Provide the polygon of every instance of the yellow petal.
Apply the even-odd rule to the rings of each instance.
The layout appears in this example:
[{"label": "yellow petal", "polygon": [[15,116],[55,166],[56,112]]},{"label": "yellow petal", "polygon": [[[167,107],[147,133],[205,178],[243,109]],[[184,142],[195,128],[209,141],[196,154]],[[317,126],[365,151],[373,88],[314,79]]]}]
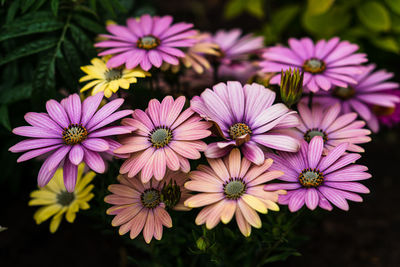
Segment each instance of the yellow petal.
[{"label": "yellow petal", "polygon": [[94,187],[94,186],[95,185],[91,184],[89,185],[83,190],[77,194],[77,198],[80,199],[84,198],[85,196],[89,194]]},{"label": "yellow petal", "polygon": [[[97,174],[92,171],[88,171],[90,172],[86,173],[84,177],[78,181],[76,186],[75,190],[77,193],[78,194],[93,180],[96,175]],[[79,174],[79,170],[78,168],[78,172]]]},{"label": "yellow petal", "polygon": [[94,79],[92,76],[88,75],[84,76],[79,79],[79,83],[80,82],[88,81]]},{"label": "yellow petal", "polygon": [[[89,209],[90,207],[90,205],[86,202],[79,202],[80,209],[85,210]],[[93,193],[92,195],[94,196]]]},{"label": "yellow petal", "polygon": [[107,98],[111,97],[113,92],[108,88],[104,90],[104,96]]},{"label": "yellow petal", "polygon": [[104,81],[101,80],[96,80],[92,81],[88,83],[83,87],[81,88],[80,92],[83,92],[102,82]]},{"label": "yellow petal", "polygon": [[267,209],[265,203],[264,203],[256,197],[253,196],[248,194],[244,194],[242,197],[243,200],[252,208],[261,213],[267,213],[268,210]]},{"label": "yellow petal", "polygon": [[119,84],[118,80],[114,80],[110,82],[109,87],[110,90],[115,93],[116,92],[117,92],[119,88]]},{"label": "yellow petal", "polygon": [[94,67],[94,66],[89,65],[87,66],[82,66],[81,69],[83,71],[94,78],[100,79],[104,79],[104,71],[103,71],[100,69]]},{"label": "yellow petal", "polygon": [[94,66],[97,69],[102,71],[103,73],[108,70],[104,61],[98,58],[93,58],[91,61],[91,62]]},{"label": "yellow petal", "polygon": [[42,189],[40,190],[36,190],[30,193],[30,197],[32,198],[43,199],[50,200],[54,200],[56,199],[56,195],[55,193],[48,190]]},{"label": "yellow petal", "polygon": [[66,214],[66,219],[69,223],[73,223],[76,217],[76,213],[79,209],[79,204],[77,203],[75,203],[67,209]]},{"label": "yellow petal", "polygon": [[50,231],[51,233],[55,233],[58,228],[60,224],[62,219],[62,215],[65,213],[66,209],[67,208],[63,208],[55,215],[51,221],[50,226]]},{"label": "yellow petal", "polygon": [[130,86],[130,84],[127,79],[119,79],[118,82],[119,86],[124,89],[128,89]]},{"label": "yellow petal", "polygon": [[53,204],[53,205],[46,206],[39,209],[34,215],[34,219],[38,225],[39,224],[43,222],[44,221],[45,221],[55,214],[61,210],[61,206],[57,204]]},{"label": "yellow petal", "polygon": [[128,82],[132,84],[132,83],[136,83],[137,81],[137,79],[133,77],[134,78],[131,78],[127,79]]},{"label": "yellow petal", "polygon": [[92,95],[96,95],[99,92],[104,91],[105,87],[109,84],[107,82],[103,81],[103,82],[96,85],[93,89],[91,93]]},{"label": "yellow petal", "polygon": [[30,206],[43,205],[47,205],[56,204],[56,199],[54,198],[55,199],[38,198],[37,199],[33,199],[28,202],[29,207]]}]

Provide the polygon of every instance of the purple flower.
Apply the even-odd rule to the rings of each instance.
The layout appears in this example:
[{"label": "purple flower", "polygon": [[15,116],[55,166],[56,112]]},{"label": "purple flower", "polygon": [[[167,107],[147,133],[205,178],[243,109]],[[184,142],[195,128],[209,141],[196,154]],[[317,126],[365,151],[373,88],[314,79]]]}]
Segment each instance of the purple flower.
[{"label": "purple flower", "polygon": [[298,105],[298,109],[300,117],[300,123],[297,127],[298,131],[293,132],[298,139],[303,139],[309,142],[315,136],[321,136],[324,141],[324,155],[338,145],[342,143],[349,143],[347,150],[353,152],[364,152],[363,148],[357,145],[363,143],[370,142],[371,138],[368,136],[371,132],[367,129],[363,128],[366,123],[360,120],[356,120],[357,114],[353,112],[338,116],[341,111],[341,106],[337,103],[334,105],[328,106],[324,106],[317,104],[313,104],[310,110],[305,103],[300,102]]},{"label": "purple flower", "polygon": [[147,71],[153,66],[159,68],[164,61],[173,65],[179,65],[178,57],[183,57],[186,55],[179,48],[185,48],[193,46],[198,41],[194,38],[190,38],[197,34],[195,30],[190,30],[194,25],[186,23],[179,23],[171,25],[173,18],[169,16],[160,17],[156,16],[152,17],[147,14],[140,17],[140,19],[130,18],[127,21],[127,26],[113,25],[108,25],[107,30],[113,35],[101,35],[109,40],[96,43],[94,47],[106,48],[108,49],[98,54],[100,56],[109,55],[113,55],[107,63],[107,68],[115,68],[125,64],[127,69],[132,69],[140,64],[141,68]]},{"label": "purple flower", "polygon": [[362,72],[363,68],[359,65],[367,61],[366,54],[358,53],[353,53],[359,49],[357,44],[352,44],[347,41],[341,41],[337,36],[327,41],[321,40],[314,45],[313,41],[309,38],[295,39],[291,37],[288,41],[290,48],[279,46],[268,48],[263,55],[264,61],[259,64],[264,72],[280,72],[272,78],[270,84],[279,84],[281,79],[281,70],[286,71],[289,67],[296,68],[300,68],[304,73],[303,85],[312,92],[317,92],[320,88],[326,91],[330,89],[334,86],[346,87],[350,83],[357,83],[353,76]]},{"label": "purple flower", "polygon": [[219,135],[226,140],[209,144],[205,152],[206,157],[211,158],[218,158],[227,155],[232,148],[236,146],[240,146],[242,152],[247,159],[258,165],[262,164],[265,160],[262,148],[270,148],[290,152],[294,152],[298,151],[300,145],[299,140],[279,131],[297,126],[299,122],[295,111],[290,111],[283,103],[273,104],[276,95],[272,90],[268,89],[261,85],[254,83],[250,85],[248,84],[243,87],[239,82],[229,81],[226,83],[220,83],[214,86],[212,90],[207,88],[200,96],[195,96],[191,101],[191,108],[207,120],[214,122]]},{"label": "purple flower", "polygon": [[47,113],[40,113],[30,112],[25,115],[25,120],[32,126],[22,126],[14,129],[12,133],[32,138],[22,141],[8,149],[13,152],[26,152],[18,158],[17,162],[25,161],[37,157],[46,153],[47,157],[40,170],[38,176],[38,185],[41,187],[45,186],[52,178],[58,167],[63,166],[64,185],[69,192],[73,191],[75,187],[77,176],[77,167],[83,160],[89,168],[98,173],[103,173],[105,170],[105,163],[102,157],[104,153],[114,155],[112,151],[117,148],[121,144],[107,137],[114,135],[130,133],[131,130],[123,126],[113,126],[105,127],[117,120],[133,113],[132,109],[115,112],[123,103],[124,99],[116,99],[108,103],[98,110],[97,110],[103,97],[103,93],[99,93],[89,97],[82,103],[78,95],[74,94],[64,99],[60,103],[54,100],[47,101],[46,105]]},{"label": "purple flower", "polygon": [[359,154],[345,152],[348,147],[348,143],[342,143],[329,152],[327,156],[323,157],[322,155],[324,144],[322,137],[316,136],[309,143],[302,141],[300,152],[296,153],[277,152],[279,154],[266,153],[266,158],[271,158],[275,161],[269,170],[276,170],[283,171],[284,175],[278,178],[286,183],[267,184],[263,190],[272,191],[283,189],[287,191],[287,195],[283,195],[279,196],[279,204],[289,205],[290,211],[294,212],[298,210],[305,204],[309,209],[313,210],[318,206],[327,210],[332,210],[332,204],[343,210],[349,210],[347,200],[362,202],[362,198],[357,193],[369,193],[369,189],[356,181],[368,179],[372,176],[366,172],[368,168],[362,165],[352,164],[361,157]]},{"label": "purple flower", "polygon": [[[391,107],[373,106],[373,113],[376,115],[377,119],[380,123],[390,127],[392,127],[400,122],[400,103],[396,103],[395,107]],[[376,117],[372,116],[370,121],[367,123],[369,123],[369,127],[372,129],[379,127],[379,124],[373,119],[371,119]],[[400,90],[393,90],[389,92],[386,93],[395,95],[400,98]]]},{"label": "purple flower", "polygon": [[364,67],[364,72],[360,75],[354,76],[355,82],[351,83],[349,87],[335,87],[331,92],[320,92],[314,96],[314,100],[324,105],[330,106],[336,103],[340,103],[343,114],[353,111],[357,113],[363,119],[367,122],[370,129],[376,133],[379,129],[379,124],[377,115],[390,115],[390,111],[393,112],[397,102],[400,103],[400,98],[399,94],[394,94],[392,89],[396,89],[399,88],[399,84],[394,82],[389,82],[388,80],[393,77],[393,73],[389,73],[384,70],[373,72],[376,66],[373,64]]}]

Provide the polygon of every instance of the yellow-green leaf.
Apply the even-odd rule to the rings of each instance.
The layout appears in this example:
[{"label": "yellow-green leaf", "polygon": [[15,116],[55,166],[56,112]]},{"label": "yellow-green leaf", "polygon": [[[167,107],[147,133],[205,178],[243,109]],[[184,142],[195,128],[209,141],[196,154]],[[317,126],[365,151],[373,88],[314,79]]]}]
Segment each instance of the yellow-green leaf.
[{"label": "yellow-green leaf", "polygon": [[400,1],[398,0],[385,0],[386,4],[390,7],[391,11],[392,11],[397,14],[400,15]]},{"label": "yellow-green leaf", "polygon": [[324,13],[327,12],[334,2],[336,0],[308,0],[307,3],[307,12],[312,15],[319,15]]},{"label": "yellow-green leaf", "polygon": [[388,31],[391,26],[390,16],[388,11],[385,6],[380,3],[376,1],[369,1],[362,4],[358,7],[357,12],[358,17],[363,24],[370,29],[376,31]]}]

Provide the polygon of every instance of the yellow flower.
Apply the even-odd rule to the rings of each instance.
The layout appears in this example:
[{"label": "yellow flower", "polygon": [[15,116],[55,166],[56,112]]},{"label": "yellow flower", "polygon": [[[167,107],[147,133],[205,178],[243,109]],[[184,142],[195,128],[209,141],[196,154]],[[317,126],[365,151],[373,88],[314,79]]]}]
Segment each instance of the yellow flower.
[{"label": "yellow flower", "polygon": [[81,70],[85,72],[87,75],[82,77],[79,81],[82,82],[92,80],[83,87],[79,92],[83,92],[89,89],[93,88],[91,94],[94,95],[99,92],[104,91],[105,97],[109,98],[112,94],[117,92],[120,87],[124,89],[129,89],[130,84],[137,82],[137,77],[143,78],[151,74],[139,68],[137,68],[130,70],[123,68],[112,68],[110,69],[106,67],[107,58],[99,59],[100,58],[95,58],[91,60],[92,65],[82,66]]},{"label": "yellow flower", "polygon": [[70,193],[66,191],[63,181],[63,169],[61,168],[57,170],[54,176],[46,186],[32,192],[30,193],[31,199],[28,204],[30,206],[43,206],[36,211],[33,217],[37,224],[40,224],[53,216],[50,225],[50,232],[53,233],[57,230],[64,214],[68,222],[73,223],[76,217],[76,213],[81,209],[86,211],[90,207],[88,203],[95,195],[91,192],[94,186],[93,184],[88,184],[92,181],[96,174],[91,171],[87,173],[82,177],[84,169],[84,165],[83,163],[78,166],[77,184],[74,192]]}]

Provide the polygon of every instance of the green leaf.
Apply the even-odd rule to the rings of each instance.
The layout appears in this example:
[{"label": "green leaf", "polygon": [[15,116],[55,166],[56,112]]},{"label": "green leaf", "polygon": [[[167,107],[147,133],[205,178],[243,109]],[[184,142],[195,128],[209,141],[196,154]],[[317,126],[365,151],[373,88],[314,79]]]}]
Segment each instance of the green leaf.
[{"label": "green leaf", "polygon": [[392,16],[392,28],[393,32],[399,34],[400,32],[400,16],[398,16],[394,14]]},{"label": "green leaf", "polygon": [[385,6],[378,2],[374,1],[370,1],[364,3],[358,7],[357,12],[358,17],[363,24],[370,29],[376,31],[388,31],[391,26],[390,16],[388,11]]},{"label": "green leaf", "polygon": [[20,2],[20,0],[16,0],[12,2],[9,7],[8,10],[6,17],[6,23],[7,23],[11,22],[14,18],[18,10]]},{"label": "green leaf", "polygon": [[335,0],[308,0],[307,3],[307,12],[311,15],[320,15],[328,11],[330,7],[331,7]]},{"label": "green leaf", "polygon": [[31,12],[31,13],[37,11],[43,4],[47,2],[47,0],[40,0],[36,1],[34,6],[32,7]]},{"label": "green leaf", "polygon": [[92,57],[95,56],[95,51],[94,47],[93,42],[90,38],[88,38],[85,32],[78,27],[72,24],[70,26],[70,30],[72,38],[82,52],[84,52],[88,57]]},{"label": "green leaf", "polygon": [[35,3],[35,0],[22,0],[21,6],[21,10],[23,14],[24,13]]},{"label": "green leaf", "polygon": [[120,11],[124,13],[126,13],[128,10],[121,4],[119,0],[112,0],[112,4]]},{"label": "green leaf", "polygon": [[51,0],[51,8],[54,15],[55,16],[57,17],[58,13],[59,4],[59,0]]},{"label": "green leaf", "polygon": [[43,101],[43,96],[46,96],[46,99],[51,98],[55,93],[55,62],[57,51],[54,50],[50,53],[42,54],[39,61],[36,69],[35,78],[32,85],[34,97],[40,101]]},{"label": "green leaf", "polygon": [[10,104],[23,100],[28,99],[31,97],[32,91],[32,87],[31,83],[24,83],[18,85],[5,88],[2,88],[0,92],[0,103],[3,104]]},{"label": "green leaf", "polygon": [[106,10],[110,12],[113,17],[117,16],[116,15],[113,8],[112,3],[111,4],[110,0],[99,0],[101,6]]},{"label": "green leaf", "polygon": [[1,105],[0,108],[0,122],[7,130],[11,131],[11,126],[9,118],[8,109],[7,105]]},{"label": "green leaf", "polygon": [[81,64],[81,57],[78,51],[74,45],[73,43],[66,39],[65,39],[63,43],[63,50],[65,57],[65,61],[69,63],[68,64],[70,69],[74,74],[74,76],[79,76],[79,74],[81,74],[80,68]]},{"label": "green leaf", "polygon": [[289,256],[301,256],[301,254],[297,252],[291,251],[286,251],[288,252],[283,252],[279,254],[268,257],[263,263],[264,264],[273,262],[286,260]]},{"label": "green leaf", "polygon": [[392,11],[397,14],[400,15],[400,1],[398,0],[385,0],[386,4],[390,7],[391,11]]},{"label": "green leaf", "polygon": [[250,14],[258,18],[262,18],[264,16],[263,1],[264,0],[248,0],[248,2],[246,4],[246,9],[248,12]]},{"label": "green leaf", "polygon": [[11,51],[6,53],[6,56],[0,58],[0,65],[10,62],[19,58],[20,58],[34,54],[48,49],[57,45],[57,39],[55,38],[44,38],[42,39],[36,40],[28,43],[17,48]]},{"label": "green leaf", "polygon": [[27,20],[22,18],[15,20],[9,25],[4,25],[1,30],[2,34],[0,36],[0,41],[3,41],[12,38],[33,34],[53,31],[61,29],[63,27],[63,23],[48,17],[39,17],[41,18],[29,19]]},{"label": "green leaf", "polygon": [[295,5],[289,5],[279,8],[272,16],[271,22],[271,26],[276,30],[276,32],[280,33],[286,29],[287,27],[300,11],[300,7],[301,6],[293,4]]},{"label": "green leaf", "polygon": [[381,37],[379,38],[371,38],[370,41],[376,46],[384,50],[395,53],[399,53],[400,51],[400,47],[398,42],[392,37]]},{"label": "green leaf", "polygon": [[227,4],[225,8],[225,12],[224,14],[225,18],[230,19],[236,17],[243,12],[246,7],[246,5],[245,1],[241,0],[230,0]]},{"label": "green leaf", "polygon": [[78,14],[74,14],[76,15],[73,15],[73,20],[74,20],[83,28],[94,33],[100,33],[105,32],[105,27],[97,22],[86,17]]}]

